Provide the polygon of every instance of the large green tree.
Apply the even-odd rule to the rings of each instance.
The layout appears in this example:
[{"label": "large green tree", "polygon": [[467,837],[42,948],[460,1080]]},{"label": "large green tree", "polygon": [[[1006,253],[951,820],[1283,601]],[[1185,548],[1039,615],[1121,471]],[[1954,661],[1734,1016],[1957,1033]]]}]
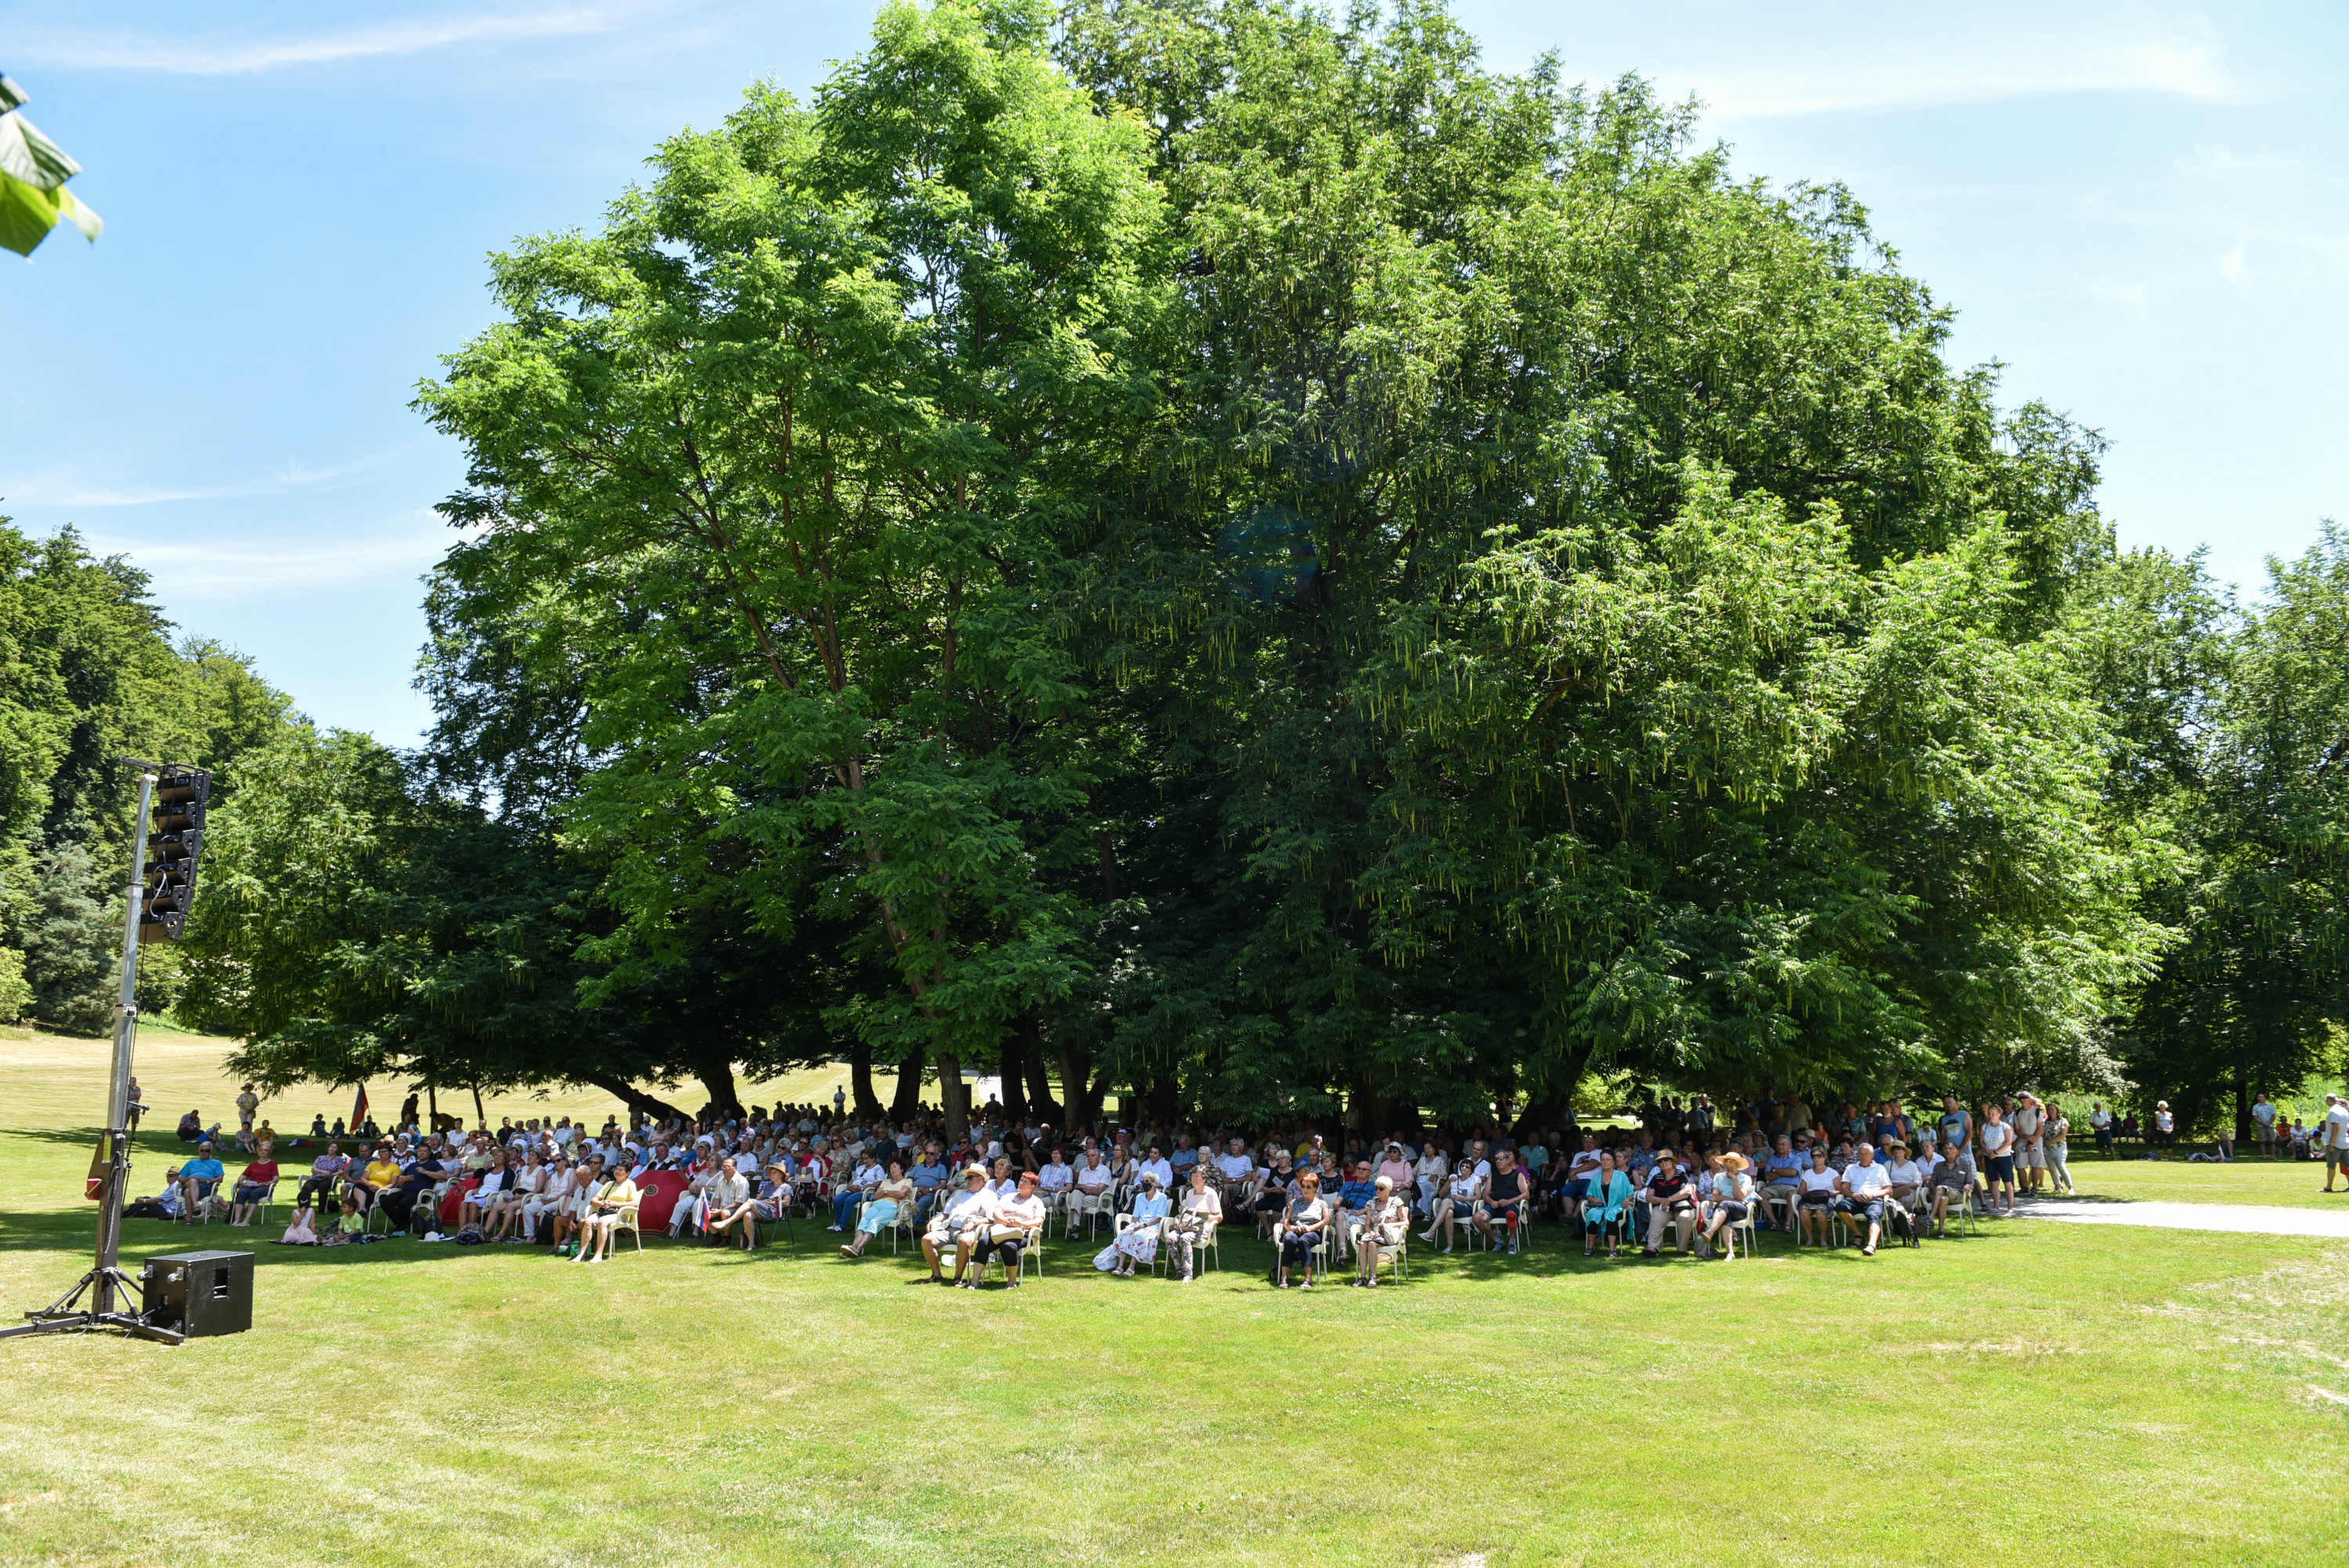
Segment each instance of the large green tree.
[{"label": "large green tree", "polygon": [[[261,679],[242,656],[203,638],[174,641],[147,575],[119,558],[95,558],[73,531],[34,541],[0,518],[0,966],[22,974],[31,989],[17,1005],[46,1023],[80,1032],[105,1033],[112,1014],[135,774],[116,759],[127,756],[221,769],[279,737],[291,722],[291,700]],[[175,960],[158,954],[140,990],[142,1008],[169,1005]]]},{"label": "large green tree", "polygon": [[434,587],[440,766],[488,799],[502,756],[533,820],[602,866],[587,1000],[688,970],[721,932],[756,930],[866,1050],[956,1084],[966,1063],[999,1065],[1015,1099],[1082,1119],[1114,1088],[1167,1115],[1353,1105],[1365,1116],[1550,1114],[1599,1067],[1712,1087],[1862,1090],[1953,1078],[1986,1088],[2103,1072],[2103,1032],[2161,946],[2137,900],[2170,862],[2106,785],[2147,746],[2142,715],[2106,700],[2086,607],[2114,564],[2094,502],[2095,438],[2039,407],[2002,415],[1992,378],[1946,363],[1947,311],[1879,245],[1847,192],[1745,181],[1639,82],[1569,89],[1551,65],[1495,74],[1440,6],[1324,15],[1267,0],[1076,1],[1055,22],[1019,3],[885,9],[873,46],[803,106],[763,87],[721,130],[675,138],[597,232],[531,241],[495,263],[505,321],[458,354],[421,403],[472,454],[473,484],[450,509],[471,530]]},{"label": "large green tree", "polygon": [[2349,535],[2331,523],[2301,559],[2270,562],[2270,585],[2261,601],[2230,610],[2212,595],[2196,562],[2145,562],[2138,572],[2150,584],[2122,603],[2140,607],[2132,658],[2107,688],[2126,695],[2150,684],[2170,693],[2153,803],[2172,821],[2191,859],[2182,873],[2160,891],[2153,908],[2183,935],[2121,1027],[2120,1050],[2145,1101],[2167,1098],[2187,1129],[2226,1123],[2249,1139],[2251,1101],[2259,1092],[2291,1093],[2313,1072],[2338,1070],[2335,1033],[2349,1018]]},{"label": "large green tree", "polygon": [[704,933],[734,921],[787,937],[827,883],[864,906],[899,984],[855,1012],[864,1040],[891,1057],[920,1053],[957,1088],[965,1057],[993,1051],[1013,1016],[1069,993],[1081,911],[1043,880],[1086,796],[1087,690],[1064,645],[1066,559],[1096,474],[1125,458],[1152,397],[1141,354],[1165,280],[1161,210],[1137,124],[1097,114],[1042,54],[1043,14],[1032,6],[898,5],[881,13],[872,52],[843,67],[807,107],[764,87],[720,129],[667,142],[649,186],[617,203],[600,233],[532,241],[495,263],[506,321],[455,356],[422,407],[471,452],[473,486],[449,509],[483,534],[456,574],[513,616],[552,594],[564,627],[536,651],[576,675],[592,764],[562,816],[569,841],[605,858],[623,925],[605,956],[677,967]]},{"label": "large green tree", "polygon": [[2095,790],[2109,735],[2062,626],[2076,578],[2109,551],[2093,506],[2095,439],[2038,407],[2002,419],[1988,378],[1944,364],[1947,313],[1878,245],[1847,192],[1744,181],[1635,80],[1594,95],[1562,86],[1549,62],[1519,77],[1492,73],[1440,6],[1320,14],[1243,0],[1230,5],[1072,5],[1061,51],[1105,110],[1144,117],[1181,225],[1184,351],[1168,363],[1168,435],[1123,478],[1090,584],[1097,656],[1139,741],[1117,837],[1138,922],[1111,1034],[1117,1075],[1174,1098],[1257,1111],[1343,1087],[1359,1101],[1475,1115],[1499,1094],[1550,1112],[1594,1063],[1708,1085],[1858,1089],[1963,1073],[1990,1084],[2095,1060],[2094,1021],[2151,959],[2155,937],[2130,905],[2152,867]]}]

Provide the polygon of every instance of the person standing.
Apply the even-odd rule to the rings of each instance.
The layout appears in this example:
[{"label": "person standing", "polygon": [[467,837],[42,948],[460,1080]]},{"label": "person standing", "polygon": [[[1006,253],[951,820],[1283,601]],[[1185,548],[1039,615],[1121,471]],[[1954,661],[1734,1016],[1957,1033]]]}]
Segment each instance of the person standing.
[{"label": "person standing", "polygon": [[2093,1103],[2089,1122],[2095,1137],[2100,1153],[2108,1158],[2114,1154],[2113,1116],[2098,1100]]},{"label": "person standing", "polygon": [[2035,1097],[2026,1092],[2019,1095],[2011,1123],[2015,1135],[2015,1152],[2019,1191],[2035,1198],[2045,1177],[2045,1156],[2042,1138],[2045,1118]]},{"label": "person standing", "polygon": [[2349,1174],[2349,1099],[2329,1093],[2326,1098],[2326,1110],[2321,1126],[2327,1178],[2324,1191],[2333,1192],[2335,1172]]},{"label": "person standing", "polygon": [[250,1153],[254,1147],[254,1130],[259,1101],[253,1083],[244,1083],[234,1102],[238,1117],[239,1130],[235,1144],[239,1150]]},{"label": "person standing", "polygon": [[1973,1143],[1974,1125],[1971,1118],[1963,1109],[1954,1093],[1943,1095],[1944,1111],[1936,1123],[1936,1130],[1940,1142],[1944,1144],[1954,1143],[1962,1148],[1971,1148]]},{"label": "person standing", "polygon": [[2166,1151],[2174,1147],[2175,1132],[2175,1119],[2166,1100],[2158,1100],[2152,1119],[2154,1140],[2157,1150]]},{"label": "person standing", "polygon": [[2046,1109],[2046,1119],[2042,1130],[2042,1138],[2045,1152],[2046,1171],[2052,1191],[2059,1191],[2066,1196],[2077,1195],[2068,1171],[2068,1142],[2069,1122],[2061,1107],[2051,1103]]},{"label": "person standing", "polygon": [[2255,1135],[2261,1155],[2271,1160],[2275,1155],[2277,1109],[2262,1091],[2251,1109],[2251,1115],[2254,1124]]},{"label": "person standing", "polygon": [[1983,1121],[1977,1133],[1983,1158],[1983,1172],[1991,1198],[2003,1197],[2002,1215],[2011,1216],[2014,1209],[2014,1132],[2004,1120],[2002,1109],[1994,1100],[1983,1104]]}]

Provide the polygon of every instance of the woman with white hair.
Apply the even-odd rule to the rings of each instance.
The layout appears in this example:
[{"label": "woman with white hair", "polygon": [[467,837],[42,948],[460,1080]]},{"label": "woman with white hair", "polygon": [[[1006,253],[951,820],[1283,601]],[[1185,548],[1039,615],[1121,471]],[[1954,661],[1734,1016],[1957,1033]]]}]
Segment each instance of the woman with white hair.
[{"label": "woman with white hair", "polygon": [[1142,1171],[1127,1224],[1093,1260],[1095,1267],[1103,1272],[1113,1272],[1122,1277],[1132,1277],[1137,1264],[1146,1268],[1154,1261],[1161,1236],[1162,1222],[1167,1218],[1170,1206],[1167,1198],[1159,1191],[1156,1173]]},{"label": "woman with white hair", "polygon": [[1351,1228],[1350,1238],[1356,1250],[1358,1267],[1357,1284],[1365,1287],[1376,1287],[1381,1253],[1400,1248],[1409,1229],[1410,1205],[1394,1192],[1394,1181],[1384,1174],[1375,1180],[1373,1198]]},{"label": "woman with white hair", "polygon": [[1189,1168],[1187,1186],[1166,1230],[1172,1262],[1178,1269],[1180,1281],[1189,1283],[1194,1277],[1194,1249],[1223,1218],[1220,1195],[1207,1183],[1208,1169],[1204,1161]]}]

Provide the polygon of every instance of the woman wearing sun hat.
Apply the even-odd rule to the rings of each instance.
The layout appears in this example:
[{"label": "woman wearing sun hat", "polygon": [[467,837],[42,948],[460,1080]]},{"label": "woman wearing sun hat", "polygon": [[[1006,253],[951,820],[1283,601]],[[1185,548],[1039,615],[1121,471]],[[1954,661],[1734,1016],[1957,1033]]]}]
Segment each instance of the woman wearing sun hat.
[{"label": "woman wearing sun hat", "polygon": [[1744,1155],[1733,1150],[1719,1157],[1721,1168],[1713,1181],[1713,1197],[1703,1233],[1696,1244],[1700,1259],[1713,1256],[1713,1242],[1724,1227],[1741,1225],[1750,1214],[1754,1191],[1748,1162]]}]

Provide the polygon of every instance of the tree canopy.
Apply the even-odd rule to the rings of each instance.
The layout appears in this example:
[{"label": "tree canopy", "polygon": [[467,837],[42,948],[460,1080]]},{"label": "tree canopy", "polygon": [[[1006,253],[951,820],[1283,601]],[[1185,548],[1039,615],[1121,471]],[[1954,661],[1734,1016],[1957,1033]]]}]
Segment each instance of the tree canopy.
[{"label": "tree canopy", "polygon": [[672,137],[594,230],[525,239],[492,264],[500,320],[451,356],[418,406],[470,456],[420,678],[440,723],[417,757],[295,732],[237,769],[191,949],[189,994],[246,1036],[252,1069],[276,1078],[403,1072],[435,1084],[697,1079],[730,1105],[735,1069],[843,1057],[937,1076],[952,1119],[967,1068],[999,1070],[1015,1107],[1082,1120],[1114,1089],[1153,1109],[1246,1119],[1345,1102],[1372,1119],[1557,1117],[1592,1072],[1721,1090],[2260,1081],[2316,1065],[2342,1016],[2343,539],[2278,572],[2271,603],[2231,605],[2188,562],[2119,553],[2096,508],[2097,436],[1945,357],[1950,313],[1878,238],[1850,191],[1747,179],[1640,80],[1574,88],[1550,61],[1501,74],[1437,5],[1327,15],[1272,0],[945,0],[884,8],[870,46],[803,101],[761,83],[721,127]]}]

